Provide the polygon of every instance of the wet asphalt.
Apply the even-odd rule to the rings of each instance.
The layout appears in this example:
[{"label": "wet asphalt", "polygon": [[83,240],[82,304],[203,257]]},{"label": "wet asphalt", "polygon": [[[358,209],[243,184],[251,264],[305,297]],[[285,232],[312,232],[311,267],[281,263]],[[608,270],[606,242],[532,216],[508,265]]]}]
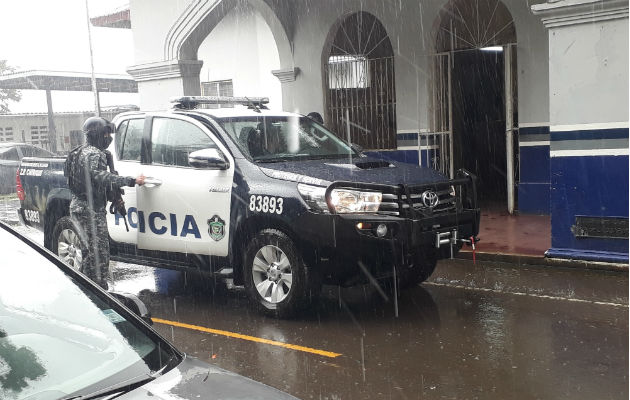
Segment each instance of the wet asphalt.
[{"label": "wet asphalt", "polygon": [[[387,301],[376,289],[366,286],[344,289],[325,287],[321,300],[308,312],[294,320],[277,320],[257,315],[242,289],[227,290],[221,284],[216,287],[198,278],[170,271],[118,264],[115,271],[116,290],[137,291],[156,317],[163,321],[154,325],[161,334],[189,354],[306,399],[626,399],[628,395],[628,338],[627,275],[577,270],[557,271],[527,267],[525,271],[505,265],[473,266],[468,262],[454,260],[441,263],[431,281],[401,293],[398,299],[397,317],[392,291],[386,291]],[[340,354],[335,357],[229,336],[233,333]],[[582,291],[579,284],[562,285],[558,280],[576,276],[576,282],[594,280],[607,295],[599,296],[597,287],[589,292]],[[485,279],[475,282],[459,279],[477,269],[485,271]],[[188,324],[193,327],[172,326],[171,322]],[[219,332],[206,332],[205,327]]]},{"label": "wet asphalt", "polygon": [[[430,281],[399,294],[397,301],[391,288],[382,292],[368,285],[343,289],[325,286],[321,299],[307,312],[293,320],[279,320],[261,316],[254,310],[242,288],[228,289],[223,282],[174,271],[113,262],[114,290],[135,293],[146,303],[155,319],[154,328],[187,354],[306,399],[628,399],[628,273],[480,262],[476,265],[464,260],[446,260],[440,262]],[[24,227],[17,228],[37,241],[43,240],[40,233]]]}]

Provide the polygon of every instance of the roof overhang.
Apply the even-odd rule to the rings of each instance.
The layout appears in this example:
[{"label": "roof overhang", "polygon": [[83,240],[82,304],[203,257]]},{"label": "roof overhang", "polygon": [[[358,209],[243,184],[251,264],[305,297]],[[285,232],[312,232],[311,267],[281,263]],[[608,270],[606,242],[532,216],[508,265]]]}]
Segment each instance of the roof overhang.
[{"label": "roof overhang", "polygon": [[131,29],[130,10],[128,9],[123,10],[106,15],[90,18],[92,25],[96,27],[121,28]]},{"label": "roof overhang", "polygon": [[[90,73],[78,72],[54,71],[43,71],[35,70],[33,71],[25,71],[4,75],[0,75],[0,89],[35,90],[78,91],[92,91],[92,77]],[[138,88],[137,83],[131,76],[123,74],[95,74],[97,87],[99,92],[138,93]]]}]

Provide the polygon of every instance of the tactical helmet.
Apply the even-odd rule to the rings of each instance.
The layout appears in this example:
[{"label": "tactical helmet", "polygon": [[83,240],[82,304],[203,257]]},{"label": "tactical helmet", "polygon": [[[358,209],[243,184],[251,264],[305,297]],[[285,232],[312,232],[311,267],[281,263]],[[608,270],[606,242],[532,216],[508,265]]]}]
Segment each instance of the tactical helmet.
[{"label": "tactical helmet", "polygon": [[84,123],[82,129],[86,136],[86,139],[88,143],[100,149],[104,149],[108,147],[111,140],[107,140],[105,137],[106,134],[114,132],[114,125],[102,117],[89,117]]}]

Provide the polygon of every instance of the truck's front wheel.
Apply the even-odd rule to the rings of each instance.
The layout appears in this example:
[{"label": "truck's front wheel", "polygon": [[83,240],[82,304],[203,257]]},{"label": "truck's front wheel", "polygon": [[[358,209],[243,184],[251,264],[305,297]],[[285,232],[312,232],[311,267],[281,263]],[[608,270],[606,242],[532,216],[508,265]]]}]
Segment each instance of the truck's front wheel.
[{"label": "truck's front wheel", "polygon": [[83,273],[83,259],[85,252],[79,234],[79,229],[74,221],[70,217],[66,216],[59,219],[53,228],[51,245],[53,253],[57,254],[62,261],[79,271]]},{"label": "truck's front wheel", "polygon": [[250,297],[264,313],[281,318],[286,318],[294,315],[297,311],[301,310],[320,294],[321,284],[312,271],[307,272],[306,267],[298,250],[292,240],[281,231],[273,229],[265,229],[256,234],[246,247],[244,257],[244,267],[245,285]]}]

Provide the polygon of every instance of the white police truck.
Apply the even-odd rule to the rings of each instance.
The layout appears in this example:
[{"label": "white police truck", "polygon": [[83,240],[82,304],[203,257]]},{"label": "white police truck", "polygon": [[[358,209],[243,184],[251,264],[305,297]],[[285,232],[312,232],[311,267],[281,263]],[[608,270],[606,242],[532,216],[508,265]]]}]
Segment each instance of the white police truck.
[{"label": "white police truck", "polygon": [[[438,259],[450,256],[478,234],[480,213],[477,206],[475,177],[461,169],[453,180],[430,168],[369,157],[310,118],[293,113],[266,110],[264,98],[181,97],[173,100],[173,109],[163,112],[126,112],[113,119],[117,130],[110,149],[119,174],[129,176],[147,175],[145,186],[124,189],[127,215],[108,214],[112,259],[169,268],[201,270],[231,278],[246,287],[249,295],[264,312],[282,317],[290,316],[318,297],[322,283],[353,285],[397,276],[400,287],[415,285],[431,276]],[[67,212],[70,194],[62,172],[64,158],[26,158],[18,172],[17,183],[21,203],[20,216],[25,223],[45,230],[45,246],[78,267],[83,248]],[[243,107],[210,109],[199,105],[218,103],[239,104]]]}]

